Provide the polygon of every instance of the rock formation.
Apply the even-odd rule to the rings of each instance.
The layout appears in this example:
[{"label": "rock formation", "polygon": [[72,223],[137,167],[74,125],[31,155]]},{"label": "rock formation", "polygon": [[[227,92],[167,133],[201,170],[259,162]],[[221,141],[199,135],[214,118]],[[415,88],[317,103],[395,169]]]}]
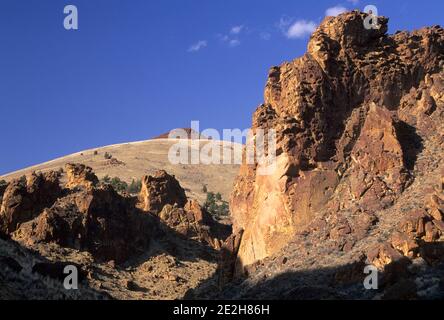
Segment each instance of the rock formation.
[{"label": "rock formation", "polygon": [[41,215],[33,222],[32,229],[26,236],[31,243],[42,242],[54,242],[62,246],[90,252],[99,260],[114,260],[118,263],[124,262],[130,257],[147,249],[151,238],[156,235],[155,231],[157,226],[155,220],[149,216],[142,216],[134,206],[134,202],[127,198],[121,196],[108,185],[102,187],[80,191],[58,200],[51,208],[45,209]]},{"label": "rock formation", "polygon": [[65,169],[68,181],[65,187],[71,189],[77,187],[83,187],[90,188],[94,186],[99,182],[97,176],[93,173],[92,168],[86,166],[82,164],[66,164]]},{"label": "rock formation", "polygon": [[[306,54],[300,58],[271,69],[264,94],[265,102],[254,112],[252,129],[276,130],[277,139],[277,168],[272,175],[259,175],[257,165],[243,165],[234,187],[230,204],[235,230],[245,230],[239,252],[238,263],[244,266],[276,253],[299,234],[324,226],[331,230],[329,237],[335,241],[338,248],[348,251],[376,222],[375,213],[390,207],[414,179],[412,173],[416,155],[423,144],[417,130],[440,132],[443,104],[444,30],[438,26],[422,29],[411,33],[401,32],[391,35],[386,35],[388,18],[379,17],[381,28],[368,30],[363,27],[364,13],[354,11],[325,19],[311,37]],[[355,213],[353,222],[345,218],[350,211]],[[435,237],[432,233],[429,221],[429,237]]]},{"label": "rock formation", "polygon": [[161,170],[152,175],[144,176],[142,180],[142,188],[139,197],[139,206],[142,210],[157,213],[161,211],[166,204],[175,205],[182,207],[186,204],[187,199],[184,191],[174,176],[169,175],[166,171]]},{"label": "rock formation", "polygon": [[[119,194],[111,185],[98,184],[98,179],[91,168],[78,164],[67,164],[65,168],[67,182],[64,189],[60,186],[59,173],[51,171],[43,174],[33,174],[27,178],[26,183],[23,179],[12,181],[6,189],[2,204],[0,222],[2,232],[30,246],[42,243],[55,243],[59,246],[89,252],[99,261],[113,260],[117,263],[122,263],[134,256],[146,252],[152,239],[160,240],[167,237],[167,233],[176,232],[184,237],[207,243],[214,247],[219,247],[224,238],[211,216],[194,200],[188,201],[184,190],[176,179],[164,171],[160,171],[153,175],[144,177],[138,203],[136,198]],[[144,210],[138,209],[140,204]]]},{"label": "rock formation", "polygon": [[59,183],[59,174],[55,172],[48,172],[50,173],[36,174],[34,173],[27,177],[26,181],[20,179],[12,181],[5,190],[1,204],[0,215],[0,229],[6,233],[10,233],[16,230],[20,224],[30,220],[37,216],[46,207],[51,206],[62,193],[62,189]]}]

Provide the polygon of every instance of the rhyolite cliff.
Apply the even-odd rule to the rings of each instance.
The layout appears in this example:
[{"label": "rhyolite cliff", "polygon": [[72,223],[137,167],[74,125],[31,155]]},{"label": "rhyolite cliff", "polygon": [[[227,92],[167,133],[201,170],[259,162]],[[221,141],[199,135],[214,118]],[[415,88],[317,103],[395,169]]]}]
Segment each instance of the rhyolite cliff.
[{"label": "rhyolite cliff", "polygon": [[[379,16],[380,29],[364,29],[365,13],[354,11],[325,19],[311,36],[306,55],[270,69],[263,102],[253,114],[252,129],[275,130],[277,137],[277,168],[272,175],[261,175],[257,170],[259,165],[243,165],[236,180],[230,203],[234,230],[242,239],[234,250],[236,254],[234,275],[250,275],[249,286],[283,272],[318,269],[356,262],[375,265],[382,270],[387,265],[404,257],[411,259],[425,259],[429,265],[444,259],[442,246],[443,232],[444,122],[444,31],[439,25],[410,32],[398,32],[393,35],[387,35],[388,19]],[[274,297],[268,290],[261,291],[265,297]],[[363,268],[359,267],[358,278],[363,274]]]},{"label": "rhyolite cliff", "polygon": [[[310,38],[307,53],[296,60],[271,68],[265,89],[264,102],[253,114],[252,130],[274,130],[277,136],[276,169],[271,175],[260,175],[258,164],[243,164],[235,182],[230,202],[233,229],[217,221],[196,201],[188,198],[178,179],[162,170],[141,179],[141,192],[137,196],[116,192],[111,185],[101,183],[91,168],[83,164],[67,164],[63,170],[29,174],[25,179],[16,179],[0,186],[0,298],[47,299],[83,298],[88,299],[157,299],[204,298],[243,299],[417,299],[444,298],[444,29],[438,26],[387,35],[388,18],[378,17],[380,29],[364,29],[365,13],[354,11],[325,19]],[[81,287],[79,291],[68,292],[62,288],[63,269],[68,263],[79,267],[81,272]],[[365,265],[374,265],[379,271],[378,290],[367,290],[363,285]]]}]

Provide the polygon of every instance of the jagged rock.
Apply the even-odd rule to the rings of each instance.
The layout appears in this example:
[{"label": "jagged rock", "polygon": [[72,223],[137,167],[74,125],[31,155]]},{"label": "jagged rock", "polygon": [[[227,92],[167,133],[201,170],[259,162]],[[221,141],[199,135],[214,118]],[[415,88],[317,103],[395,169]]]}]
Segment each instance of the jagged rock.
[{"label": "jagged rock", "polygon": [[106,185],[101,187],[82,190],[60,199],[50,208],[45,210],[36,220],[28,234],[23,230],[24,236],[28,242],[55,242],[62,246],[88,251],[92,253],[97,260],[115,260],[118,264],[124,261],[136,253],[147,248],[156,226],[153,218],[148,215],[138,213],[132,200],[121,196],[110,186]]},{"label": "jagged rock", "polygon": [[436,228],[440,230],[443,235],[444,233],[444,222],[442,221],[436,220],[431,221],[433,222],[436,227]]},{"label": "jagged rock", "polygon": [[406,181],[406,177],[404,173],[403,154],[402,149],[397,137],[393,115],[387,110],[372,104],[368,113],[360,135],[351,153],[352,164],[350,168],[351,172],[350,182],[351,186],[351,192],[355,199],[361,199],[363,208],[369,210],[377,210],[383,208],[386,197],[390,196],[389,192],[394,192],[398,195],[402,190]]},{"label": "jagged rock", "polygon": [[417,255],[419,247],[419,246],[417,242],[414,238],[409,237],[406,233],[396,232],[391,236],[391,241],[390,241],[393,247],[401,252],[405,256],[409,256],[407,257],[413,258]]},{"label": "jagged rock", "polygon": [[165,205],[159,214],[159,216],[164,223],[169,227],[173,229],[183,236],[189,238],[196,239],[202,242],[205,242],[215,249],[219,244],[218,240],[213,237],[217,236],[216,232],[212,232],[211,228],[213,225],[213,221],[209,214],[202,209],[198,203],[190,200],[184,208],[179,208],[169,204]]},{"label": "jagged rock", "polygon": [[[354,11],[325,19],[311,37],[306,55],[271,69],[264,94],[265,102],[254,112],[252,130],[254,134],[260,129],[275,130],[277,139],[276,171],[269,175],[261,175],[260,164],[243,165],[235,183],[230,202],[234,227],[245,231],[239,254],[244,264],[252,263],[278,251],[292,239],[294,234],[304,229],[314,221],[314,216],[327,208],[334,208],[335,212],[354,208],[357,204],[363,211],[376,211],[390,207],[410,182],[409,170],[413,169],[417,151],[422,145],[414,127],[416,119],[411,117],[413,109],[425,109],[419,112],[426,117],[436,116],[443,104],[441,85],[443,76],[436,74],[443,63],[444,31],[441,27],[425,28],[410,34],[405,32],[390,36],[386,34],[388,18],[379,17],[380,29],[367,31],[362,24],[366,14]],[[421,91],[422,102],[418,106],[412,92],[416,88]],[[431,131],[436,124],[429,121],[427,125]]]},{"label": "jagged rock", "polygon": [[431,221],[427,221],[425,225],[425,232],[424,241],[429,242],[433,242],[439,239],[440,237],[440,233],[439,229],[437,229],[435,224]]},{"label": "jagged rock", "polygon": [[97,177],[93,172],[92,168],[86,166],[82,164],[65,164],[65,170],[67,178],[66,188],[72,189],[77,187],[81,187],[90,188],[96,185],[99,181]]},{"label": "jagged rock", "polygon": [[243,230],[238,230],[238,231],[229,236],[224,242],[221,248],[219,255],[218,278],[218,284],[220,289],[235,278],[235,276],[240,274],[238,268],[242,268],[242,263],[239,263],[238,258],[238,253],[243,235]]},{"label": "jagged rock", "polygon": [[444,219],[444,201],[439,198],[436,194],[432,194],[430,197],[428,204],[429,212],[431,216],[435,219],[439,221],[443,221]]},{"label": "jagged rock", "polygon": [[425,235],[425,224],[431,219],[423,208],[418,210],[414,210],[406,214],[406,216],[399,226],[400,231],[408,234],[412,237],[416,237],[420,238]]},{"label": "jagged rock", "polygon": [[404,257],[388,243],[384,243],[384,244],[377,246],[368,251],[367,257],[368,261],[379,269],[384,269],[385,266],[397,261]]},{"label": "jagged rock", "polygon": [[0,212],[0,229],[5,233],[10,233],[15,231],[23,223],[33,219],[42,212],[44,208],[50,207],[62,193],[62,189],[59,184],[59,172],[50,171],[50,172],[36,174],[34,173],[27,177],[25,182],[20,179],[12,181],[7,187],[3,196]]},{"label": "jagged rock", "polygon": [[212,221],[212,220],[211,216],[204,210],[196,200],[188,200],[184,208],[188,215],[190,220],[198,223],[210,225]]},{"label": "jagged rock", "polygon": [[150,177],[150,175],[143,177],[141,191],[139,195],[139,207],[143,210],[155,213],[159,213],[165,205],[170,204],[183,208],[187,201],[184,189],[180,185],[174,176],[169,175],[166,171],[160,170]]}]

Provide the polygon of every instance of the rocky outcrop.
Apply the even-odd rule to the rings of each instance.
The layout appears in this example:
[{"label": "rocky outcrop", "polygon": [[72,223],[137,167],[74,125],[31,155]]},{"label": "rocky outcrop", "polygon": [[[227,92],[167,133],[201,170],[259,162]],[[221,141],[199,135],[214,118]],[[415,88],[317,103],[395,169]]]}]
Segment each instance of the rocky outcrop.
[{"label": "rocky outcrop", "polygon": [[66,188],[72,189],[78,187],[92,188],[92,187],[97,185],[99,181],[97,177],[93,172],[92,168],[86,166],[82,164],[65,164],[65,170],[67,179]]},{"label": "rocky outcrop", "polygon": [[405,214],[388,241],[369,250],[368,261],[382,270],[388,265],[401,257],[405,257],[411,260],[419,257],[427,261],[431,266],[444,261],[444,248],[441,241],[444,236],[444,222],[443,218],[444,210],[444,190],[440,191],[438,190],[429,196],[430,200],[426,208],[415,209]]},{"label": "rocky outcrop", "polygon": [[[306,55],[270,70],[264,96],[265,102],[254,112],[252,129],[254,134],[258,129],[275,130],[277,139],[276,171],[269,175],[260,175],[259,164],[242,166],[234,187],[230,203],[235,230],[245,230],[239,251],[238,264],[245,266],[279,251],[297,235],[315,229],[322,229],[338,250],[350,250],[378,220],[373,218],[376,212],[390,207],[414,179],[411,172],[422,143],[415,128],[430,132],[438,130],[437,125],[444,104],[442,92],[444,57],[444,29],[438,26],[422,29],[413,33],[401,32],[394,35],[386,35],[388,18],[379,17],[380,29],[366,30],[362,24],[366,14],[354,11],[325,19],[311,37]],[[428,234],[432,239],[436,236],[433,222],[429,221]]]},{"label": "rocky outcrop", "polygon": [[10,233],[14,231],[23,223],[33,219],[45,208],[50,207],[62,193],[62,189],[59,183],[59,173],[51,171],[46,173],[32,174],[28,176],[26,180],[22,179],[14,180],[9,184],[4,193],[0,211],[0,229],[5,233]]},{"label": "rocky outcrop", "polygon": [[217,276],[219,289],[234,279],[239,273],[236,269],[237,263],[238,253],[240,246],[243,234],[243,230],[239,230],[228,237],[223,243],[221,247],[219,259],[218,275]]},{"label": "rocky outcrop", "polygon": [[142,186],[139,198],[139,207],[143,210],[148,212],[159,213],[165,205],[176,205],[183,208],[187,201],[184,189],[180,185],[174,176],[169,175],[166,171],[161,170],[152,175],[144,176],[142,180]]},{"label": "rocky outcrop", "polygon": [[26,241],[31,244],[41,242],[54,242],[62,246],[90,252],[97,260],[113,260],[120,264],[132,256],[147,249],[151,238],[155,233],[157,225],[152,217],[139,213],[131,199],[120,196],[112,187],[107,185],[102,187],[84,190],[74,193],[58,200],[51,208],[45,209],[41,215],[36,219],[28,229],[24,228],[21,232]]},{"label": "rocky outcrop", "polygon": [[[89,252],[98,261],[114,261],[120,264],[135,256],[147,251],[153,238],[159,241],[168,239],[172,234],[205,243],[214,248],[220,248],[220,243],[228,236],[226,228],[220,227],[196,200],[187,200],[184,190],[176,179],[163,170],[152,176],[145,177],[140,197],[141,203],[134,197],[122,195],[115,191],[111,185],[98,185],[98,180],[91,168],[78,164],[68,164],[65,168],[67,182],[65,190],[59,186],[59,173],[51,172],[28,176],[27,181],[19,180],[11,182],[5,192],[0,219],[2,228],[2,235],[12,238],[32,247],[42,243],[54,243],[62,247]],[[149,211],[141,210],[140,206]]]}]

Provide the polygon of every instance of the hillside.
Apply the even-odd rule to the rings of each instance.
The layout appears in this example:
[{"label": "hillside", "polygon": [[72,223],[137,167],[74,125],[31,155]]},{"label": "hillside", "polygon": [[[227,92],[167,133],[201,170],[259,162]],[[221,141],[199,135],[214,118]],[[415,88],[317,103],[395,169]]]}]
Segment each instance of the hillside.
[{"label": "hillside", "polygon": [[[0,178],[9,181],[23,175],[27,175],[34,171],[43,172],[62,169],[66,163],[79,163],[84,164],[92,168],[99,178],[106,176],[117,177],[130,184],[133,179],[137,180],[146,174],[152,174],[157,170],[162,169],[176,176],[186,191],[188,196],[197,200],[202,204],[205,200],[206,196],[203,190],[203,185],[207,186],[208,191],[221,194],[224,199],[228,200],[234,179],[238,172],[239,165],[172,165],[168,159],[168,150],[178,140],[159,139],[112,145],[78,152],[67,156],[1,176]],[[232,148],[232,142],[219,141],[220,145],[226,148]],[[201,149],[209,140],[201,140]],[[105,159],[105,153],[109,154],[114,159]]]},{"label": "hillside", "polygon": [[[378,17],[379,29],[368,29],[362,24],[369,14],[353,11],[324,19],[312,35],[304,56],[270,69],[263,102],[252,115],[252,133],[273,130],[276,134],[276,170],[267,175],[261,174],[261,163],[245,163],[240,166],[170,165],[166,153],[173,142],[162,139],[106,147],[86,151],[5,176],[9,183],[0,187],[0,297],[18,298],[213,299],[444,299],[444,28],[437,26],[388,34],[388,18]],[[232,225],[219,222],[203,205],[203,185],[227,199],[229,193]],[[61,288],[63,276],[61,271],[66,264],[75,265],[82,271],[82,289],[72,297]],[[127,181],[141,177],[141,190],[137,195],[116,191],[112,185],[101,183],[96,175],[118,176]],[[26,179],[11,179],[29,173]],[[224,142],[225,148],[234,148],[232,144]],[[368,273],[377,274],[368,282]]]}]

